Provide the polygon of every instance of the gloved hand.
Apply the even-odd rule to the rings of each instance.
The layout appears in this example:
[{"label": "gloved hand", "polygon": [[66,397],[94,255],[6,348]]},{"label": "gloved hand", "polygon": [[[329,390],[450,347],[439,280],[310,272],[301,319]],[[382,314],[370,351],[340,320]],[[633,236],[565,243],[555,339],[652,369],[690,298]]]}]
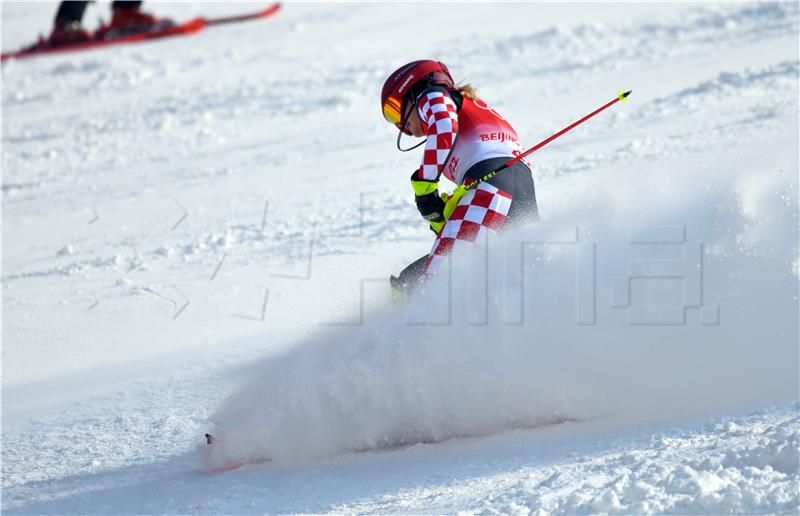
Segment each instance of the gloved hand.
[{"label": "gloved hand", "polygon": [[431,222],[430,224],[430,228],[434,233],[438,235],[441,231],[446,222],[446,219],[442,219],[441,221],[435,222]]},{"label": "gloved hand", "polygon": [[431,222],[430,227],[437,235],[441,232],[443,226],[453,213],[461,198],[467,191],[463,186],[459,186],[450,194],[443,192],[439,195],[444,205],[442,221]]},{"label": "gloved hand", "polygon": [[416,170],[411,177],[411,181],[415,194],[415,201],[419,212],[428,222],[443,224],[445,220],[443,215],[445,206],[444,202],[438,193],[438,182],[418,179]]},{"label": "gloved hand", "polygon": [[453,210],[451,209],[448,214],[448,203],[451,198],[451,195],[445,192],[441,192],[440,196],[443,206],[442,218],[440,220],[432,221],[430,223],[430,229],[438,235],[441,231],[446,222]]},{"label": "gloved hand", "polygon": [[444,193],[440,194],[442,199],[445,204],[443,215],[446,220],[449,219],[461,199],[468,191],[463,185],[462,185],[455,188],[451,194]]}]

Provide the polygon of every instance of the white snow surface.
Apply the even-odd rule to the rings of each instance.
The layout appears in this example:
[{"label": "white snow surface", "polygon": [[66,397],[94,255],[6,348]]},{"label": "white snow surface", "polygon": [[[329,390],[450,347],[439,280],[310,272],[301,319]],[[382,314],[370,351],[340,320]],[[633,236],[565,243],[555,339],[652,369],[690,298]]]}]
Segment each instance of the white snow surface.
[{"label": "white snow surface", "polygon": [[[272,19],[206,29],[197,35],[5,63],[2,67],[2,511],[10,513],[796,513],[800,511],[798,152],[800,10],[796,1],[783,3],[397,4],[289,3]],[[428,250],[433,240],[414,206],[407,180],[420,155],[394,150],[395,131],[380,116],[378,97],[384,76],[409,59],[439,58],[511,121],[528,147],[630,88],[632,96],[531,156],[542,220],[490,239],[485,250],[458,259],[405,306],[391,303],[385,279]],[[48,30],[57,2],[2,2],[2,51],[14,50]],[[228,15],[250,10],[263,3],[147,2],[144,7],[160,16]],[[108,3],[96,3],[87,11],[87,21],[108,15]]]}]

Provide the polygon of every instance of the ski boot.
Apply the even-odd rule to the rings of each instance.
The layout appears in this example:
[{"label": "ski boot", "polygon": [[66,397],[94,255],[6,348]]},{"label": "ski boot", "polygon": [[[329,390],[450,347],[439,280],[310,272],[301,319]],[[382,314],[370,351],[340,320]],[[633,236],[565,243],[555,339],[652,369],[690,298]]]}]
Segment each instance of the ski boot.
[{"label": "ski boot", "polygon": [[119,7],[113,9],[111,23],[98,29],[98,35],[103,39],[112,39],[123,36],[146,32],[157,32],[171,27],[175,25],[173,21],[168,19],[159,19],[151,14],[142,12],[137,8],[123,8]]},{"label": "ski boot", "polygon": [[52,47],[67,45],[89,41],[92,39],[91,34],[82,27],[80,21],[62,21],[60,20],[55,22],[53,30],[47,39],[41,39],[40,42],[43,46]]}]

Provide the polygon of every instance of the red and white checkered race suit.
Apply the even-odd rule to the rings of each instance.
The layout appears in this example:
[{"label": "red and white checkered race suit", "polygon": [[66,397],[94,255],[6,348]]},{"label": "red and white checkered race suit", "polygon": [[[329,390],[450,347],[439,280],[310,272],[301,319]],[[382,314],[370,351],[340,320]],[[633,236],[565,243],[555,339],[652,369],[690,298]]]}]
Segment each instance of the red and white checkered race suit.
[{"label": "red and white checkered race suit", "polygon": [[[463,97],[455,92],[456,100],[445,88],[435,87],[423,93],[417,101],[417,108],[427,136],[422,165],[417,173],[417,179],[437,181],[441,174],[458,185],[477,179],[523,151],[516,132],[506,120],[482,100]],[[483,182],[463,196],[438,235],[425,265],[425,274],[435,272],[444,256],[461,248],[467,248],[484,239],[488,232],[496,231],[506,222],[513,204],[527,204],[527,212],[536,211],[533,183],[528,163],[519,162],[488,181]],[[515,203],[514,194],[525,198]]]}]

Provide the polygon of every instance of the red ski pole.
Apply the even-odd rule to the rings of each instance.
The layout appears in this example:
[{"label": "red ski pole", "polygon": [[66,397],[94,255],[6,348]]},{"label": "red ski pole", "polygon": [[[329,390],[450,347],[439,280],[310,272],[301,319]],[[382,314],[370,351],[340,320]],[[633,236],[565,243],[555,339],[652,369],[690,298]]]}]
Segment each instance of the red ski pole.
[{"label": "red ski pole", "polygon": [[494,171],[490,172],[482,178],[464,186],[467,191],[480,183],[489,179],[502,170],[509,167],[552,141],[601,112],[618,102],[625,101],[632,92],[632,90],[624,93],[620,91],[616,98],[582,118],[535,145],[521,154],[511,159]]},{"label": "red ski pole", "polygon": [[521,154],[510,160],[504,164],[504,168],[510,166],[527,156],[589,119],[618,102],[625,101],[632,92],[632,90],[624,93],[620,92],[616,98],[589,114],[542,141]]}]

